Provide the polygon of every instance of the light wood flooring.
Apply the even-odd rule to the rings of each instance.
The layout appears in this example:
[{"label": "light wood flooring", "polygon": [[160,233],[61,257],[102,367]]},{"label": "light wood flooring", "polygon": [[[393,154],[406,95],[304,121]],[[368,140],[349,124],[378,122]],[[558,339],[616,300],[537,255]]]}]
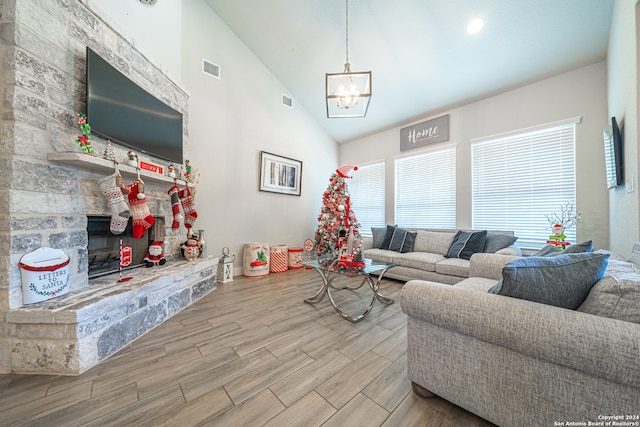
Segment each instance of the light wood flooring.
[{"label": "light wood flooring", "polygon": [[[401,311],[399,301],[402,282],[384,279],[381,293],[397,300],[392,306],[377,304],[367,318],[355,324],[343,319],[333,310],[327,298],[314,306],[304,303],[320,286],[320,277],[314,270],[291,270],[261,278],[236,277],[233,282],[218,285],[218,289],[148,333],[96,367],[77,377],[9,375],[0,375],[0,426],[197,426],[349,426],[443,426],[493,426],[487,422],[439,398],[424,399],[414,393],[406,376],[406,317]],[[352,313],[362,311],[371,293],[366,285],[356,292],[340,291],[336,297]]]}]

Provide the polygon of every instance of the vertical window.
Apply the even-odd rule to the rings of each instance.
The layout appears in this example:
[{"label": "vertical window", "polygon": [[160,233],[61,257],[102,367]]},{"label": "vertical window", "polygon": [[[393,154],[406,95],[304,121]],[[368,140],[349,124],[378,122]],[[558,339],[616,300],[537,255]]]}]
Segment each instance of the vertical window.
[{"label": "vertical window", "polygon": [[395,180],[396,184],[395,203],[395,222],[402,227],[456,228],[456,146],[449,145],[443,148],[431,150],[414,156],[398,158],[395,163]]},{"label": "vertical window", "polygon": [[[514,230],[519,246],[539,247],[545,244],[552,231],[547,216],[555,211],[559,213],[563,203],[569,202],[575,204],[576,199],[575,178],[575,124],[579,122],[578,118],[503,135],[471,141],[472,151],[472,228],[477,229]],[[575,226],[565,232],[568,241],[575,241]]]},{"label": "vertical window", "polygon": [[348,188],[351,198],[351,207],[361,225],[360,232],[363,236],[371,236],[371,227],[385,227],[385,166],[384,162],[371,164],[362,166],[358,166],[358,170],[352,174],[353,178],[347,181]]}]

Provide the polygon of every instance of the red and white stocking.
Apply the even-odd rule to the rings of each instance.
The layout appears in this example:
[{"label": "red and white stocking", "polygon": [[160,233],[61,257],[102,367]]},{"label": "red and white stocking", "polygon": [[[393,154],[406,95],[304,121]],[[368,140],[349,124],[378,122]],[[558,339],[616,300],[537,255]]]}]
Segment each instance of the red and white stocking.
[{"label": "red and white stocking", "polygon": [[186,228],[192,228],[192,227],[196,220],[198,215],[195,207],[195,203],[191,194],[189,187],[188,186],[184,189],[179,191],[178,194],[184,213],[184,224]]},{"label": "red and white stocking", "polygon": [[183,216],[180,212],[180,202],[178,194],[179,189],[177,185],[173,184],[175,185],[167,192],[170,196],[172,213],[173,215],[172,229],[178,229],[180,226],[180,222],[183,218]]},{"label": "red and white stocking", "polygon": [[109,203],[109,208],[111,212],[110,230],[113,234],[118,235],[124,232],[126,228],[130,214],[130,210],[121,189],[117,185],[117,178],[121,175],[116,173],[101,179],[98,181],[100,188],[107,199]]},{"label": "red and white stocking", "polygon": [[147,205],[145,196],[143,192],[144,189],[142,181],[139,180],[126,187],[129,190],[128,197],[131,213],[133,220],[132,229],[133,233],[133,237],[137,239],[142,237],[149,228],[153,225],[155,220],[150,211]]}]

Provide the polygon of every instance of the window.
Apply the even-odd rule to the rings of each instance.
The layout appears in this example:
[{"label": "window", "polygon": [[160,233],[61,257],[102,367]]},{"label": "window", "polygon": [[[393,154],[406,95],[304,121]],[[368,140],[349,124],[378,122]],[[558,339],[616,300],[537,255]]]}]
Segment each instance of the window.
[{"label": "window", "polygon": [[448,146],[409,157],[397,158],[395,164],[396,185],[395,204],[395,221],[400,227],[456,228],[456,146],[448,145]]},{"label": "window", "polygon": [[385,227],[385,166],[384,162],[380,162],[363,166],[359,166],[357,171],[352,174],[353,178],[347,181],[348,188],[351,198],[351,207],[361,225],[360,232],[363,236],[371,236],[371,227]]},{"label": "window", "polygon": [[[552,230],[546,216],[554,212],[559,213],[563,203],[569,202],[575,204],[576,197],[575,182],[575,125],[581,119],[577,118],[508,134],[471,141],[472,147],[472,228],[477,229],[512,230],[519,238],[518,242],[519,246],[536,248],[544,245]],[[575,241],[575,226],[565,232],[568,241]]]}]

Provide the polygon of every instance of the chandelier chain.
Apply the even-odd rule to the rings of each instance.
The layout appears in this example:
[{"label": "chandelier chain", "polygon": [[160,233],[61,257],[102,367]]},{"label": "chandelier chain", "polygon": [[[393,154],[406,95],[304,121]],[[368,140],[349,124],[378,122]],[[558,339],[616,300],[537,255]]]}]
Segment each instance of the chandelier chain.
[{"label": "chandelier chain", "polygon": [[346,65],[350,64],[349,63],[349,4],[348,0],[346,0],[346,43],[345,41],[346,47]]}]

